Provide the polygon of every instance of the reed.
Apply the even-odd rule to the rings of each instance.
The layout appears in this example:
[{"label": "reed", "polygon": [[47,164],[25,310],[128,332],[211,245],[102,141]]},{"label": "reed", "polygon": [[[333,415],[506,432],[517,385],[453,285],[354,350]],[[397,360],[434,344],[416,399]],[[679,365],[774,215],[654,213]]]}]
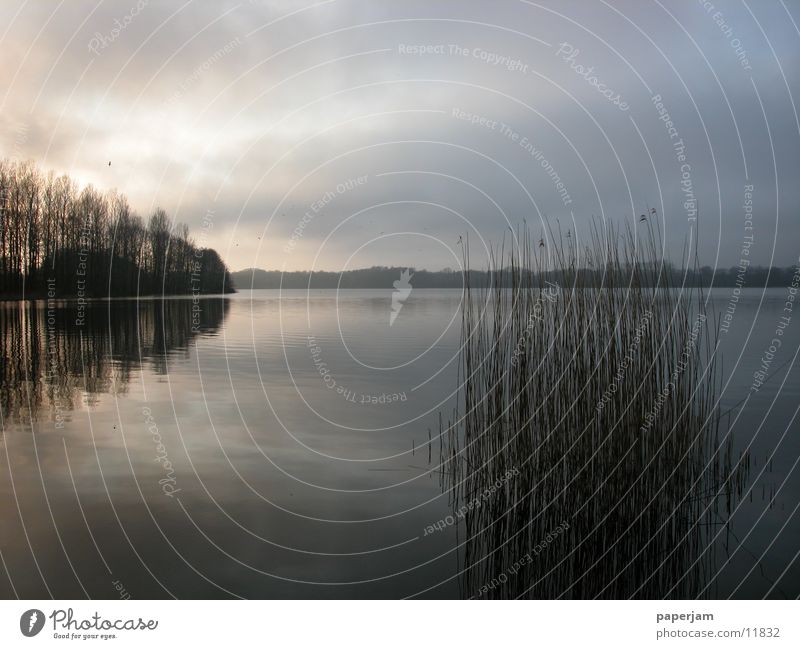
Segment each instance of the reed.
[{"label": "reed", "polygon": [[[716,364],[716,321],[707,311],[703,290],[672,285],[673,269],[660,254],[660,237],[647,222],[640,231],[605,229],[594,223],[588,245],[579,251],[573,238],[550,232],[545,246],[523,229],[516,234],[514,245],[493,253],[489,288],[471,286],[465,272],[460,369],[461,400],[451,422],[443,425],[443,483],[465,536],[459,539],[462,593],[467,597],[596,598],[693,597],[706,586],[716,547],[710,540],[742,491],[750,458],[733,456],[731,436],[721,435]],[[467,245],[464,268],[470,268]]]}]

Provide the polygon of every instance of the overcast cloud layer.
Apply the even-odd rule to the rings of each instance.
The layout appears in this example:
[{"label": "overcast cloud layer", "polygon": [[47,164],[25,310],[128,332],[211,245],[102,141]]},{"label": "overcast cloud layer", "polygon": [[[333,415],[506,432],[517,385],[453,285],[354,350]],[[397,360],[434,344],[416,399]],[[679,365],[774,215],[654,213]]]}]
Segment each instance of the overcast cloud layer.
[{"label": "overcast cloud layer", "polygon": [[[218,249],[231,267],[346,269],[380,264],[437,268],[460,265],[459,237],[469,235],[477,261],[482,241],[496,243],[525,221],[535,236],[547,238],[546,220],[584,242],[591,219],[638,227],[643,212],[659,223],[672,256],[679,264],[684,242],[699,235],[701,262],[712,266],[737,265],[746,236],[755,235],[750,259],[755,263],[789,265],[799,261],[800,92],[800,6],[799,2],[643,1],[586,2],[329,0],[313,3],[278,0],[227,2],[122,0],[118,2],[4,0],[0,6],[0,155],[37,161],[42,167],[70,174],[80,182],[123,191],[144,217],[158,204],[198,232],[204,217],[215,223],[208,244]],[[752,185],[753,231],[745,231],[745,191]]]}]

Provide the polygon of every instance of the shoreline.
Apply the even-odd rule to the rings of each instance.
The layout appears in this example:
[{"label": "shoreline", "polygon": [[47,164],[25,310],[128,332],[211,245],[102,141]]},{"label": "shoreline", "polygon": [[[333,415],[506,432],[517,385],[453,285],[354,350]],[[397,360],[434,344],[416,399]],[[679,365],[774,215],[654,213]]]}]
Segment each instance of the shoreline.
[{"label": "shoreline", "polygon": [[32,292],[25,295],[13,294],[0,295],[0,303],[7,302],[32,302],[53,300],[60,303],[71,302],[98,302],[122,300],[147,300],[180,299],[198,299],[225,298],[240,291],[234,290],[223,293],[212,293],[154,294],[102,296],[80,297],[76,295],[49,297],[46,291],[42,292]]}]

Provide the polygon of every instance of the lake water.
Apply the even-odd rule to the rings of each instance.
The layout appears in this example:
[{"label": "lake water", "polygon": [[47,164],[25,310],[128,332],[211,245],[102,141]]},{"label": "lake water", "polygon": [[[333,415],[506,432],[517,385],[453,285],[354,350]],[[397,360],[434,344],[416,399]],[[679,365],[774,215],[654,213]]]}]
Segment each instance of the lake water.
[{"label": "lake water", "polygon": [[[458,597],[463,560],[459,524],[426,534],[426,528],[453,513],[439,475],[439,427],[457,404],[461,292],[445,290],[414,290],[391,323],[392,291],[243,291],[227,298],[97,301],[80,314],[76,303],[0,303],[3,349],[0,457],[1,556],[0,597],[117,598],[121,588],[133,598],[301,597],[316,598]],[[800,315],[784,328],[764,385],[752,392],[753,378],[778,329],[788,291],[747,289],[738,303],[729,333],[721,335],[722,405],[739,450],[749,447],[752,459],[745,494],[723,532],[703,597],[796,597],[800,591],[799,435],[800,373],[795,365],[800,344]],[[716,289],[711,301],[718,314],[726,310],[733,289]]]}]

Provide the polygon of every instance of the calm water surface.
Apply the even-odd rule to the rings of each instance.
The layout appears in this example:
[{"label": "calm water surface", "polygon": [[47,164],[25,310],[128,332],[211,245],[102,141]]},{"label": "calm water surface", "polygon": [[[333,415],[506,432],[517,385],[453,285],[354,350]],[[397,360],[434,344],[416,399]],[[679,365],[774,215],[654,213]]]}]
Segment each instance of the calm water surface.
[{"label": "calm water surface", "polygon": [[[390,327],[391,291],[255,291],[226,298],[109,301],[91,302],[82,325],[76,327],[77,307],[72,303],[0,303],[3,346],[0,475],[0,550],[5,568],[0,574],[1,597],[116,598],[120,584],[133,598],[184,597],[458,597],[462,555],[458,524],[427,535],[424,530],[453,512],[440,484],[438,430],[457,404],[461,292],[415,289]],[[785,328],[766,383],[755,393],[750,386],[783,314],[785,289],[745,290],[729,332],[721,337],[722,407],[739,449],[749,448],[752,459],[745,496],[721,536],[705,597],[796,597],[800,592],[800,522],[799,433],[800,375],[795,362],[800,343],[800,315]],[[711,302],[719,313],[726,309],[731,289],[717,289]]]}]

